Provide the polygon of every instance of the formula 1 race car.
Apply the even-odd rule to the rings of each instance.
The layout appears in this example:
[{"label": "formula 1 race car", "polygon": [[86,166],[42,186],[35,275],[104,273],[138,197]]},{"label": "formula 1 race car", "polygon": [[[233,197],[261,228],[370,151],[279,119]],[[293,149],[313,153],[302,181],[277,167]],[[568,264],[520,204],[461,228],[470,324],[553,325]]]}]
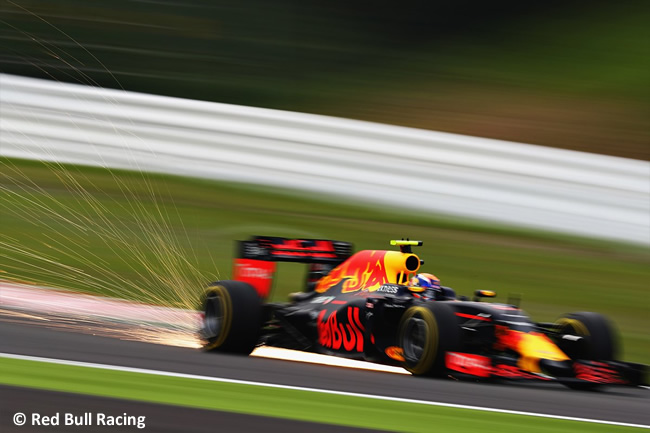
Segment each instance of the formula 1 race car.
[{"label": "formula 1 race car", "polygon": [[[200,333],[205,350],[248,355],[258,344],[320,353],[400,366],[415,375],[481,379],[531,379],[541,381],[555,380],[573,388],[589,388],[604,384],[637,385],[644,383],[646,366],[616,361],[618,343],[615,332],[607,319],[598,313],[582,312],[569,314],[552,323],[535,323],[516,305],[481,302],[483,298],[495,297],[495,292],[476,290],[473,300],[457,296],[453,289],[435,284],[429,287],[417,283],[417,273],[423,262],[411,249],[423,242],[406,240],[390,241],[401,251],[365,250],[352,254],[351,243],[331,240],[293,239],[261,236],[239,242],[232,280],[214,282],[209,287],[203,300],[204,318]],[[304,291],[292,295],[289,303],[267,303],[276,269],[276,262],[282,261],[305,263],[309,265]]]}]

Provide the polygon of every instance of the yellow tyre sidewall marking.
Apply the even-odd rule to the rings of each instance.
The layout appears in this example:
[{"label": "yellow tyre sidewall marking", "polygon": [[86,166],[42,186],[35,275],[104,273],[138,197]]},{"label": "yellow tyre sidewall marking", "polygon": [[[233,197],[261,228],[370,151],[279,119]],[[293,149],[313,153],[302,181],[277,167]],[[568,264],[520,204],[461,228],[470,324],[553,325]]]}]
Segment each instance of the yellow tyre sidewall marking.
[{"label": "yellow tyre sidewall marking", "polygon": [[586,326],[580,321],[576,319],[566,318],[561,318],[555,323],[560,326],[564,329],[565,327],[569,327],[573,329],[578,336],[591,336]]},{"label": "yellow tyre sidewall marking", "polygon": [[427,336],[423,350],[423,353],[416,365],[412,367],[404,363],[404,367],[413,374],[417,375],[425,373],[430,368],[434,362],[437,354],[439,340],[438,335],[438,328],[437,323],[433,314],[430,310],[424,307],[412,307],[407,310],[403,323],[402,336],[405,331],[406,333],[406,325],[409,320],[416,315],[419,315],[426,324],[429,332]]},{"label": "yellow tyre sidewall marking", "polygon": [[220,298],[223,318],[219,334],[214,341],[206,345],[205,349],[209,350],[217,348],[224,344],[225,341],[229,334],[232,322],[232,306],[231,299],[227,290],[222,286],[215,286],[208,291],[207,296],[214,295]]}]

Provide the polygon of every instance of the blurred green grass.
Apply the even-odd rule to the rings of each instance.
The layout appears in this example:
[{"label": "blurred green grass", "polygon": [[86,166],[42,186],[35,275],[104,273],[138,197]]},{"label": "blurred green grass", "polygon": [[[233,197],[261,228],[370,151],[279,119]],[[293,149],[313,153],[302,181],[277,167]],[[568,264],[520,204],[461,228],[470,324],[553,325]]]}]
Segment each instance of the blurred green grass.
[{"label": "blurred green grass", "polygon": [[642,0],[620,2],[592,1],[587,7],[580,1],[519,2],[512,0],[485,2],[466,0],[426,2],[407,0],[395,6],[378,2],[322,2],[243,0],[236,2],[143,2],[127,0],[58,0],[17,0],[0,5],[0,65],[3,72],[174,96],[337,116],[650,160],[648,117],[650,96],[647,22],[650,17],[649,3]]},{"label": "blurred green grass", "polygon": [[[523,297],[523,307],[538,321],[550,321],[567,312],[584,310],[605,313],[617,324],[623,338],[625,360],[650,363],[648,282],[650,278],[650,251],[643,247],[513,228],[407,210],[344,202],[333,198],[262,187],[162,175],[64,165],[0,158],[0,196],[3,251],[0,277],[45,284],[169,305],[190,306],[210,280],[229,277],[235,240],[246,239],[252,235],[328,238],[354,242],[356,249],[389,249],[388,240],[403,237],[424,240],[424,246],[416,252],[426,261],[422,269],[436,274],[444,284],[455,288],[459,294],[469,295],[476,289],[496,289],[499,302],[516,293]],[[301,290],[305,269],[300,264],[281,264],[272,299],[285,300],[289,292]],[[9,245],[32,249],[48,260],[17,251]],[[71,224],[85,216],[94,223]],[[75,178],[81,187],[73,187],[64,179]],[[83,271],[84,279],[64,266]],[[127,242],[110,240],[120,234]]]}]

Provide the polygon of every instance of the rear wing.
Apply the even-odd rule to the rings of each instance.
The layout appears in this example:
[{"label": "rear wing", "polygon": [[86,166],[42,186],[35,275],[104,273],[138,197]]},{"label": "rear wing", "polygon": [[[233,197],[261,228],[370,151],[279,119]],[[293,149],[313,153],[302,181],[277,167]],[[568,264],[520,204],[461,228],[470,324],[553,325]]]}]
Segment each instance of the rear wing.
[{"label": "rear wing", "polygon": [[234,259],[233,274],[233,279],[245,282],[251,285],[255,288],[262,299],[268,298],[272,287],[273,280],[276,270],[276,262],[293,262],[310,264],[309,271],[307,275],[307,285],[320,278],[322,272],[328,272],[351,256],[353,247],[351,243],[333,240],[313,239],[292,239],[279,237],[255,236],[251,240],[237,242],[236,258]]}]

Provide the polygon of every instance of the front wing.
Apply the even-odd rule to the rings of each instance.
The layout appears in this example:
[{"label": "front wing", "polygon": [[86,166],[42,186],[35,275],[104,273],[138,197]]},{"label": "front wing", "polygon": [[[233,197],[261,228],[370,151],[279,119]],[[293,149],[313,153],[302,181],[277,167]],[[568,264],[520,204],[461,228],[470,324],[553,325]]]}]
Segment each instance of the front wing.
[{"label": "front wing", "polygon": [[517,364],[515,359],[500,357],[492,357],[476,354],[456,352],[447,352],[445,361],[449,376],[461,378],[488,379],[528,380],[543,381],[559,381],[565,383],[592,385],[615,385],[638,386],[647,384],[647,366],[639,364],[616,361],[602,361],[574,360],[563,375],[551,375],[523,370]]}]

